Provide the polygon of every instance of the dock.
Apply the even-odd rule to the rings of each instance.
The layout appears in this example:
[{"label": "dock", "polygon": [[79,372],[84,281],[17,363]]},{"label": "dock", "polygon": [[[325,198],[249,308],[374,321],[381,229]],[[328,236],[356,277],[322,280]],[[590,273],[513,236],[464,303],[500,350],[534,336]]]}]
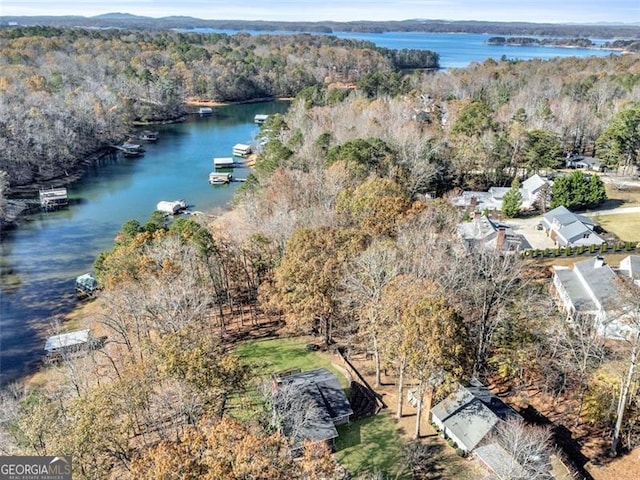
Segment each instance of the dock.
[{"label": "dock", "polygon": [[211,172],[209,175],[209,184],[216,185],[227,184],[234,180],[233,176],[229,173],[225,173]]},{"label": "dock", "polygon": [[243,157],[246,157],[252,153],[252,149],[250,145],[246,144],[242,144],[238,143],[239,144],[234,145],[232,151],[233,149],[233,156],[245,158]]},{"label": "dock", "polygon": [[47,210],[59,208],[68,205],[68,193],[66,188],[62,187],[60,188],[53,188],[41,190],[39,191],[39,195],[40,205],[43,209],[47,209]]},{"label": "dock", "polygon": [[219,168],[232,168],[237,165],[236,160],[232,157],[214,157],[213,160],[214,168],[218,169]]},{"label": "dock", "polygon": [[139,133],[135,133],[131,135],[132,138],[136,138],[143,141],[150,142],[154,142],[158,140],[159,136],[159,132],[155,131],[143,130],[145,131],[143,131]]},{"label": "dock", "polygon": [[131,142],[126,142],[121,145],[111,145],[111,147],[116,149],[122,152],[125,156],[134,157],[143,155],[145,151],[143,147],[139,144],[129,143]]},{"label": "dock", "polygon": [[188,205],[184,200],[177,200],[173,201],[159,201],[156,207],[156,210],[168,215],[174,215],[182,212],[187,209]]}]

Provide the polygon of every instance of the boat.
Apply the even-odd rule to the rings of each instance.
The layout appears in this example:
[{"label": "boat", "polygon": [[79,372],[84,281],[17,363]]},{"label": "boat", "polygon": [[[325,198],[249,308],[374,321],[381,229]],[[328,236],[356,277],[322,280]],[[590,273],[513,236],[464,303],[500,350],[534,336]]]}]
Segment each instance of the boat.
[{"label": "boat", "polygon": [[213,185],[226,184],[230,183],[233,179],[232,174],[228,173],[211,172],[209,175],[209,183]]},{"label": "boat", "polygon": [[210,107],[200,107],[198,111],[198,113],[202,116],[212,115],[213,109]]},{"label": "boat", "polygon": [[184,200],[176,200],[174,201],[161,201],[157,204],[156,209],[161,212],[170,215],[174,215],[181,212],[187,208],[188,206]]},{"label": "boat", "polygon": [[269,115],[265,114],[256,114],[254,118],[254,121],[255,123],[260,125],[264,123],[269,117]]},{"label": "boat", "polygon": [[233,146],[233,155],[239,157],[245,157],[251,154],[252,153],[252,149],[250,145],[244,144],[240,144],[240,143]]}]

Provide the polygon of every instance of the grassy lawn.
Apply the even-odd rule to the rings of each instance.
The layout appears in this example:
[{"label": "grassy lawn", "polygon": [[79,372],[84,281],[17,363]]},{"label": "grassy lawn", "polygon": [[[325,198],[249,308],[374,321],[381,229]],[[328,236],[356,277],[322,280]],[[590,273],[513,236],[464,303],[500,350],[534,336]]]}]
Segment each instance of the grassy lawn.
[{"label": "grassy lawn", "polygon": [[640,241],[640,213],[631,213],[629,214],[597,215],[593,216],[594,220],[600,224],[605,230],[613,233],[619,237],[621,241],[629,241],[636,242]]},{"label": "grassy lawn", "polygon": [[305,347],[308,342],[303,338],[295,337],[293,338],[279,338],[246,342],[236,349],[236,353],[246,362],[253,365],[258,369],[258,373],[262,375],[299,368],[303,371],[319,368],[326,368],[337,374],[343,387],[348,387],[346,379],[332,364],[331,354],[321,351],[307,351]]},{"label": "grassy lawn", "polygon": [[404,455],[405,440],[401,434],[397,424],[388,411],[376,416],[354,421],[349,424],[337,427],[339,436],[336,440],[337,458],[355,477],[368,473],[384,473],[384,478],[403,479],[411,479],[411,473],[406,467]]},{"label": "grassy lawn", "polygon": [[622,190],[618,189],[613,185],[609,183],[605,183],[605,191],[609,199],[616,200],[622,203],[624,207],[640,205],[640,188],[634,187],[626,188]]}]

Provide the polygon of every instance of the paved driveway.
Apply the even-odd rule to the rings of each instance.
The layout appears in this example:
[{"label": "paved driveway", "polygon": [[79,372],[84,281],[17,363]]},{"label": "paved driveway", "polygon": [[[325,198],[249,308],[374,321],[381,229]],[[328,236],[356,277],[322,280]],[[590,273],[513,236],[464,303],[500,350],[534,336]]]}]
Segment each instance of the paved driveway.
[{"label": "paved driveway", "polygon": [[[511,226],[516,233],[524,235],[534,249],[555,248],[554,243],[546,234],[544,230],[537,230],[536,226],[542,221],[543,215],[539,215],[534,217],[509,219],[504,222]],[[594,216],[599,215],[634,214],[640,213],[640,206],[635,206],[631,207],[618,207],[613,209],[595,210],[591,210],[581,213],[597,220]]]}]

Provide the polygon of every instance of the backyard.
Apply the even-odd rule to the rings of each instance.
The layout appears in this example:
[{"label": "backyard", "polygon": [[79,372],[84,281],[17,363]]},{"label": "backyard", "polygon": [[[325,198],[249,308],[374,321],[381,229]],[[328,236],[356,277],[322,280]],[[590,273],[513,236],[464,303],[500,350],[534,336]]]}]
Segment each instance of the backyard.
[{"label": "backyard", "polygon": [[[359,419],[337,427],[339,435],[335,443],[337,460],[356,478],[366,475],[381,474],[386,478],[401,479],[412,478],[406,447],[411,443],[410,436],[415,427],[415,409],[406,403],[404,416],[398,421],[393,415],[393,408],[385,409],[376,416]],[[238,346],[236,352],[243,360],[255,366],[261,375],[297,369],[306,370],[325,367],[335,373],[348,394],[348,381],[341,372],[340,361],[334,354],[320,350],[310,351],[305,347],[314,337],[296,337],[292,338],[276,338],[248,341]],[[473,480],[484,478],[487,474],[472,460],[459,457],[433,429],[424,414],[422,424],[421,447],[414,457],[418,456],[423,478],[454,478],[460,480]],[[230,414],[242,419],[248,419],[262,408],[262,401],[256,389],[242,398],[232,400]],[[377,389],[389,407],[396,406],[396,394],[395,379],[384,374],[383,385]],[[370,384],[374,384],[371,360],[365,359],[363,355],[356,355],[351,360]]]}]

